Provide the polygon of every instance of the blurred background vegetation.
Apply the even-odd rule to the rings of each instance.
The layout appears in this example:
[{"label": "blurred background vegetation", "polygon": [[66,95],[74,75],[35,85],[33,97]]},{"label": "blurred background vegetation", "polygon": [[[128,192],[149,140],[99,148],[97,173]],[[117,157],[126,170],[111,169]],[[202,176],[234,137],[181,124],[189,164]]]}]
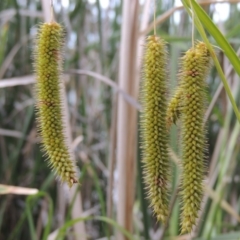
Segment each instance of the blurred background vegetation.
[{"label": "blurred background vegetation", "polygon": [[[36,128],[34,105],[34,80],[32,61],[32,55],[37,25],[50,19],[50,0],[0,0],[0,195],[0,240],[69,239],[143,239],[150,240],[174,239],[178,240],[191,239],[240,240],[240,170],[239,137],[240,127],[214,67],[208,79],[208,110],[206,114],[208,134],[208,151],[204,201],[197,226],[191,235],[179,236],[179,215],[181,207],[177,194],[179,179],[179,170],[178,127],[173,127],[171,131],[171,149],[172,169],[171,216],[167,227],[156,222],[149,209],[142,180],[140,140],[138,136],[138,91],[141,74],[141,61],[145,36],[152,33],[153,1],[145,0],[54,0],[55,19],[64,25],[66,32],[64,71],[63,76],[66,89],[66,110],[68,114],[68,128],[66,133],[72,142],[71,147],[74,152],[78,167],[81,187],[76,186],[69,190],[67,186],[58,182],[49,168],[42,153]],[[179,58],[191,45],[191,21],[178,0],[157,0],[157,34],[168,42],[169,60],[170,90],[173,91],[177,83],[177,76]],[[202,0],[203,7],[239,55],[240,52],[240,4],[235,0],[219,4],[214,1]],[[239,90],[239,77],[233,70],[228,60],[220,49],[216,47],[217,55],[238,107],[240,103]],[[209,36],[210,43],[217,45],[213,38]],[[197,33],[196,38],[201,39]]]}]

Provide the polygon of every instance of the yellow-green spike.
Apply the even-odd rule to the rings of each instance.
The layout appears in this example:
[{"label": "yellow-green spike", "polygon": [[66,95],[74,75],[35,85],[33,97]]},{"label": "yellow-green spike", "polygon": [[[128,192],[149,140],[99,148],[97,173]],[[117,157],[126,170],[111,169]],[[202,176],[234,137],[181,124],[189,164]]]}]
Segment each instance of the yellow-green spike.
[{"label": "yellow-green spike", "polygon": [[143,106],[143,110],[141,116],[141,124],[140,128],[142,137],[143,159],[144,167],[144,177],[148,192],[148,197],[154,213],[159,221],[165,222],[168,215],[168,207],[169,203],[168,194],[170,165],[168,155],[168,138],[166,126],[166,114],[167,102],[166,98],[167,86],[167,73],[166,69],[167,59],[167,53],[165,43],[162,39],[156,36],[149,36],[147,39],[145,52],[143,62],[143,79],[141,93],[141,102]]},{"label": "yellow-green spike", "polygon": [[206,107],[206,76],[210,68],[210,56],[204,43],[198,43],[195,47],[188,50],[182,60],[181,77],[181,83],[183,91],[182,106],[182,135],[181,139],[182,147],[182,163],[183,167],[182,180],[182,191],[181,189],[182,201],[181,228],[181,233],[188,233],[192,231],[192,229],[196,222],[200,208],[203,194],[204,163],[205,144],[206,138],[205,139],[206,131],[204,125],[204,115]]},{"label": "yellow-green spike", "polygon": [[42,139],[42,146],[48,157],[49,164],[62,181],[68,183],[69,187],[78,182],[76,177],[75,162],[71,159],[71,155],[67,143],[65,134],[64,114],[62,103],[62,98],[61,61],[61,51],[63,43],[63,29],[61,25],[55,22],[41,24],[38,31],[36,42],[34,60],[34,64],[36,76],[36,105],[39,131]]},{"label": "yellow-green spike", "polygon": [[[166,122],[168,130],[170,128],[172,124],[176,124],[177,120],[179,120],[181,116],[183,102],[183,98],[184,92],[183,88],[181,84],[181,80],[184,81],[184,79],[181,79],[173,95],[168,104]],[[205,75],[208,71],[210,67],[210,62],[211,58],[210,57],[210,53],[205,43],[200,41],[198,41],[195,46],[196,50],[201,51],[202,55],[206,62],[205,63],[204,73]]]}]

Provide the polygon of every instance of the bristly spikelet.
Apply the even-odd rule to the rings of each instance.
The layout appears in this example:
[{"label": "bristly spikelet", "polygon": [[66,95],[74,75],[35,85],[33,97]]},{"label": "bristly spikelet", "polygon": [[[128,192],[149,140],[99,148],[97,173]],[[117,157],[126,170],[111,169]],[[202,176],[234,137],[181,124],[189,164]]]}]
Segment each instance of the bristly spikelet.
[{"label": "bristly spikelet", "polygon": [[183,90],[180,84],[179,85],[176,89],[174,94],[170,100],[167,107],[166,120],[167,127],[168,129],[170,128],[172,124],[176,124],[177,120],[180,118],[181,114],[182,100]]},{"label": "bristly spikelet", "polygon": [[63,43],[63,28],[57,22],[51,22],[49,23],[45,23],[40,25],[35,47],[34,64],[36,75],[36,105],[40,135],[41,135],[43,148],[47,155],[48,156],[49,164],[62,181],[68,183],[69,187],[70,187],[77,182],[75,170],[75,164],[71,159],[71,155],[69,151],[69,147],[67,146],[65,134],[65,128],[62,104],[61,100],[62,96],[61,65],[61,51]]},{"label": "bristly spikelet", "polygon": [[195,48],[200,52],[201,52],[203,58],[205,62],[204,74],[207,75],[210,70],[211,62],[211,57],[210,52],[207,46],[204,42],[198,41],[197,42]]},{"label": "bristly spikelet", "polygon": [[[170,128],[172,124],[176,124],[177,120],[179,120],[181,116],[183,102],[184,90],[181,84],[181,80],[168,104],[166,122],[168,130]],[[200,41],[198,41],[195,47],[197,49],[195,50],[201,51],[202,54],[204,59],[205,59],[205,68],[204,73],[206,74],[208,71],[210,67],[209,66],[211,58],[210,57],[210,53],[205,43]]]},{"label": "bristly spikelet", "polygon": [[146,186],[148,190],[148,197],[154,213],[159,221],[165,222],[166,218],[168,215],[168,190],[170,165],[168,157],[168,138],[166,126],[166,114],[167,102],[166,98],[167,86],[167,75],[166,71],[167,57],[165,42],[161,39],[155,36],[149,36],[147,39],[145,53],[143,61],[143,78],[141,94],[141,101],[143,106],[143,110],[141,116],[141,124],[140,128],[142,137],[142,141],[144,170],[144,178]]},{"label": "bristly spikelet", "polygon": [[204,163],[205,144],[206,138],[205,139],[204,117],[206,102],[206,76],[210,68],[210,55],[204,43],[198,43],[195,47],[188,50],[182,60],[181,80],[184,96],[183,94],[182,119],[182,163],[183,167],[182,182],[182,192],[181,190],[183,204],[181,218],[181,232],[186,233],[190,232],[195,224],[199,212],[203,194]]}]

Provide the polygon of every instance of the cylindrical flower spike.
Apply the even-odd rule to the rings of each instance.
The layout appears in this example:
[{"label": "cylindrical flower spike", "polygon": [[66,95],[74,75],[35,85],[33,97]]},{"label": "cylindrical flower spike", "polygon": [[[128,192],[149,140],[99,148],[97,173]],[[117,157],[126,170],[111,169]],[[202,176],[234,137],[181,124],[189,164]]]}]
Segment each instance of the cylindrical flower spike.
[{"label": "cylindrical flower spike", "polygon": [[[183,101],[184,91],[180,81],[173,95],[168,104],[166,122],[168,130],[170,128],[172,124],[176,124],[177,120],[179,120],[181,116]],[[209,66],[211,58],[210,57],[210,53],[205,43],[203,42],[198,41],[195,47],[197,49],[195,50],[201,51],[202,55],[206,62],[205,63],[205,68],[204,73],[206,74],[210,68]]]},{"label": "cylindrical flower spike", "polygon": [[46,23],[40,25],[36,43],[34,59],[34,64],[36,75],[36,105],[39,129],[42,140],[43,149],[48,156],[49,164],[55,172],[58,177],[64,182],[68,183],[69,187],[78,182],[76,176],[75,167],[75,163],[72,161],[70,152],[67,143],[65,134],[64,113],[62,102],[62,93],[61,68],[61,51],[63,43],[63,28],[57,22],[52,22]]},{"label": "cylindrical flower spike", "polygon": [[167,102],[166,98],[167,86],[167,70],[166,72],[167,56],[165,42],[157,36],[149,36],[147,40],[144,58],[143,69],[143,78],[141,94],[141,101],[143,106],[143,110],[141,116],[141,127],[140,127],[142,138],[143,157],[144,169],[144,177],[148,192],[148,197],[154,213],[159,221],[165,222],[166,218],[168,215],[168,190],[170,165],[168,155],[168,138],[166,126],[166,116]]},{"label": "cylindrical flower spike", "polygon": [[182,203],[183,201],[181,220],[181,232],[186,233],[190,232],[195,224],[201,204],[203,193],[204,163],[205,143],[206,139],[205,136],[206,131],[204,127],[204,116],[206,104],[206,76],[210,68],[210,55],[205,44],[203,43],[198,43],[195,47],[188,50],[182,60],[181,79],[181,84],[183,89],[182,116],[182,163],[183,167],[182,184]]}]

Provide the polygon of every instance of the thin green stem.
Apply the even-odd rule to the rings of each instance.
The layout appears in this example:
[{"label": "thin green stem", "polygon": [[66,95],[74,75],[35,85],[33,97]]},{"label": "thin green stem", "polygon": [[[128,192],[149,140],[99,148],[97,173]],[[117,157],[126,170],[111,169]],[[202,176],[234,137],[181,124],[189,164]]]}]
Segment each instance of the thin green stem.
[{"label": "thin green stem", "polygon": [[156,0],[154,0],[154,35],[156,35]]},{"label": "thin green stem", "polygon": [[52,23],[54,21],[54,17],[53,4],[53,0],[50,0],[51,16],[50,18],[51,20]]},{"label": "thin green stem", "polygon": [[192,46],[194,49],[194,32],[195,28],[194,19],[193,21],[194,17],[194,13],[192,5],[192,0],[189,0],[189,3],[191,7],[192,15]]}]

